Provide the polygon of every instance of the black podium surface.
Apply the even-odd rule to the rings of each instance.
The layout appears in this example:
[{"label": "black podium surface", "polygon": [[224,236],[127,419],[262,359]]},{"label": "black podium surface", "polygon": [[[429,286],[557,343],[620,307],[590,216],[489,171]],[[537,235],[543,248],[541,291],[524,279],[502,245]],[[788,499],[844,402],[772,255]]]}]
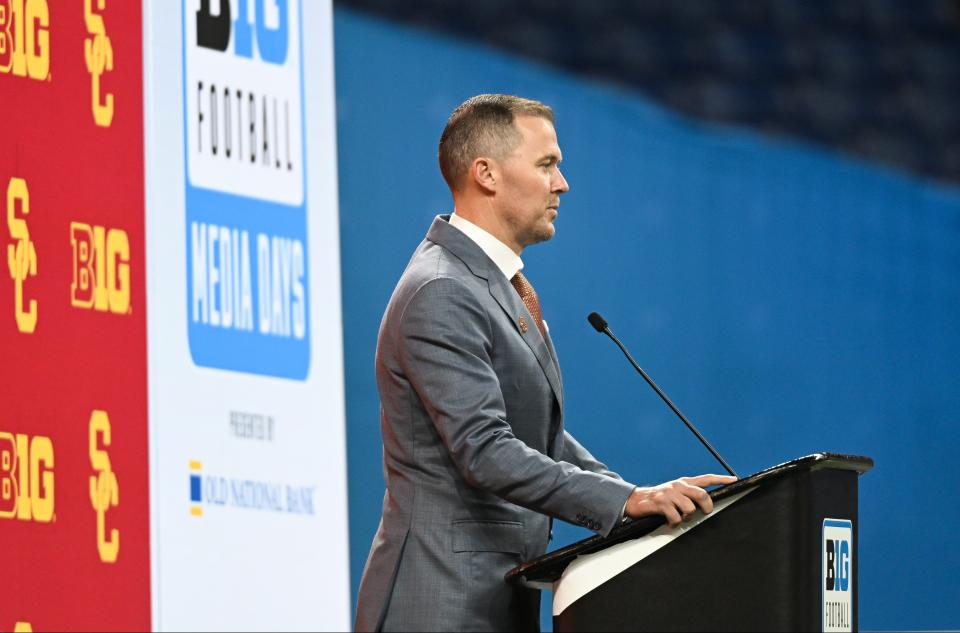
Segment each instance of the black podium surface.
[{"label": "black podium surface", "polygon": [[507,582],[554,590],[554,627],[556,631],[721,630],[857,630],[857,477],[874,466],[872,458],[819,452],[778,465],[710,492],[716,508],[711,515],[696,514],[676,528],[669,528],[660,516],[631,521],[614,529],[608,537],[594,536],[522,564],[507,573]]}]

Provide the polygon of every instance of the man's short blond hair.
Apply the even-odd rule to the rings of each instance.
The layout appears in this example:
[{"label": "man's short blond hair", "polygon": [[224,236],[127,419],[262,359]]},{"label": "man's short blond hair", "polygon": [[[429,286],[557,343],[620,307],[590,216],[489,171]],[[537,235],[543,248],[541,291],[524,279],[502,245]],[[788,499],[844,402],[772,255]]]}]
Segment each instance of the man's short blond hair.
[{"label": "man's short blond hair", "polygon": [[520,143],[521,136],[513,121],[517,115],[541,117],[554,124],[554,114],[550,107],[538,101],[510,95],[498,94],[482,94],[473,97],[459,105],[450,115],[440,140],[438,156],[441,173],[452,191],[456,191],[476,157],[489,156],[496,159],[503,159]]}]

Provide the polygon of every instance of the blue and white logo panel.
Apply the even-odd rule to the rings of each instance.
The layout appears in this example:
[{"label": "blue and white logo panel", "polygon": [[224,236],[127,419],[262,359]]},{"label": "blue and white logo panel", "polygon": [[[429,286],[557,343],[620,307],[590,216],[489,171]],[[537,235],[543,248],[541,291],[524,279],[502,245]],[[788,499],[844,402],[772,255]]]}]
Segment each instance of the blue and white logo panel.
[{"label": "blue and white logo panel", "polygon": [[183,0],[183,92],[187,246],[187,321],[191,356],[197,365],[243,372],[303,380],[308,374],[310,353],[305,147],[300,1],[292,0]]},{"label": "blue and white logo panel", "polygon": [[854,556],[852,524],[851,520],[827,518],[823,520],[822,533],[822,565],[821,569],[822,609],[822,631],[852,631],[853,556]]}]

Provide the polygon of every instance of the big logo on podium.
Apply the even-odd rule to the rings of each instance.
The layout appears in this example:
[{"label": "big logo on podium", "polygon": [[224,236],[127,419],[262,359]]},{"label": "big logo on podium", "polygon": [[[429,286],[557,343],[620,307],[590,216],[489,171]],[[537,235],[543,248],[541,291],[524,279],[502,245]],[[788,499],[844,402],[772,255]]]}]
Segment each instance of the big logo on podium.
[{"label": "big logo on podium", "polygon": [[823,602],[822,611],[822,631],[852,631],[853,555],[853,528],[850,520],[828,518],[823,520],[822,531],[821,585]]},{"label": "big logo on podium", "polygon": [[190,351],[196,365],[302,380],[307,376],[310,356],[308,255],[303,104],[301,5],[295,0],[184,0],[183,31],[187,254],[187,316]]}]

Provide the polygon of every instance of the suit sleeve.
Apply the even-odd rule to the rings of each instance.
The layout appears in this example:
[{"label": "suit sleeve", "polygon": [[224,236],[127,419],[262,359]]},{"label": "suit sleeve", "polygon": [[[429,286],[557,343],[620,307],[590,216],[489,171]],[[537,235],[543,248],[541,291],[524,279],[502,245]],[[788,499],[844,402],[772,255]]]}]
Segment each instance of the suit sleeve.
[{"label": "suit sleeve", "polygon": [[469,484],[488,491],[518,505],[588,528],[605,535],[620,521],[622,508],[634,487],[626,482],[583,469],[565,461],[555,461],[516,438],[506,418],[506,409],[499,382],[491,361],[492,332],[486,311],[466,285],[452,278],[431,279],[417,290],[404,309],[400,327],[400,361],[404,371],[426,408],[455,465]]},{"label": "suit sleeve", "polygon": [[599,474],[619,480],[623,478],[617,473],[609,469],[606,464],[599,461],[568,432],[564,430],[564,442],[562,454],[562,460],[571,463],[584,470]]}]

